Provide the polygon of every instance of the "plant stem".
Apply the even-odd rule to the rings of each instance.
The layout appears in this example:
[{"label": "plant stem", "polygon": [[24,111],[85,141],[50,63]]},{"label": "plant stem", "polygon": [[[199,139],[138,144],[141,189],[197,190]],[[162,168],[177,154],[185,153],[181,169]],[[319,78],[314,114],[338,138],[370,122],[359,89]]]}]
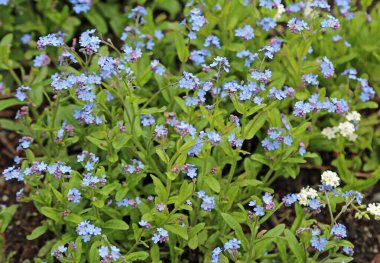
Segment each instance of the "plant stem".
[{"label": "plant stem", "polygon": [[331,220],[331,227],[335,222],[335,221],[332,211],[329,198],[327,194],[327,193],[325,194],[328,207]]}]

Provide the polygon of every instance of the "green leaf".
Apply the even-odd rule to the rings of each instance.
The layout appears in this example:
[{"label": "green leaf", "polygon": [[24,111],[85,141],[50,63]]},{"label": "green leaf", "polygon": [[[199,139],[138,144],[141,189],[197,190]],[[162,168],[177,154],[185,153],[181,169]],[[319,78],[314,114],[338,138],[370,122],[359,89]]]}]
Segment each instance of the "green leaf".
[{"label": "green leaf", "polygon": [[181,237],[186,240],[188,240],[188,236],[187,229],[186,227],[183,227],[179,225],[165,225],[164,228],[169,231]]},{"label": "green leaf", "polygon": [[340,57],[334,60],[334,65],[338,65],[343,64],[357,57],[359,53],[353,52],[349,54],[344,56],[340,56]]},{"label": "green leaf", "polygon": [[198,247],[199,239],[198,241],[198,237],[196,234],[194,237],[189,240],[188,244],[189,248],[194,250],[195,249]]},{"label": "green leaf", "polygon": [[0,213],[0,233],[4,233],[7,227],[11,221],[18,207],[18,205],[11,205],[11,206],[3,208],[2,209]]},{"label": "green leaf", "polygon": [[185,100],[177,96],[175,97],[174,98],[176,102],[185,113],[187,114],[189,110],[189,108],[186,104]]},{"label": "green leaf", "polygon": [[45,233],[48,229],[48,226],[44,225],[45,226],[40,226],[34,229],[31,234],[27,235],[27,240],[33,240],[39,237]]},{"label": "green leaf", "polygon": [[162,161],[166,164],[169,162],[169,157],[167,155],[159,145],[158,147],[154,148],[156,149],[156,153],[159,157],[161,160]]},{"label": "green leaf", "polygon": [[105,204],[104,205],[104,200],[95,200],[97,201],[93,201],[92,203],[95,207],[99,208],[103,208]]},{"label": "green leaf", "polygon": [[101,149],[106,151],[107,149],[107,147],[103,144],[106,144],[106,141],[101,140],[91,136],[86,136],[86,140],[87,139],[92,143]]},{"label": "green leaf", "polygon": [[249,110],[248,111],[246,115],[245,116],[247,117],[252,115],[262,109],[266,107],[268,105],[264,104],[259,104],[261,105],[257,105],[253,107]]},{"label": "green leaf", "polygon": [[108,29],[107,28],[107,24],[101,15],[98,14],[94,8],[91,8],[86,14],[85,12],[85,16],[89,21],[99,32],[103,34],[107,33]]},{"label": "green leaf", "polygon": [[108,184],[102,188],[98,190],[98,194],[99,193],[104,196],[108,196],[110,194],[117,188],[119,184],[118,182],[115,182],[111,184]]},{"label": "green leaf", "polygon": [[304,158],[298,157],[294,157],[292,158],[284,159],[283,162],[286,163],[306,163],[306,160],[302,159]]},{"label": "green leaf", "polygon": [[114,149],[118,151],[124,147],[128,142],[131,137],[131,136],[124,133],[122,133],[117,139],[112,142],[112,145]]},{"label": "green leaf", "polygon": [[143,109],[139,111],[139,114],[142,115],[147,115],[155,113],[158,113],[166,111],[167,107],[165,106],[164,106],[160,108],[154,107],[146,109]]},{"label": "green leaf", "polygon": [[53,220],[58,222],[62,220],[60,216],[60,213],[56,210],[50,207],[42,207],[41,209],[41,213],[47,217],[51,219],[53,219]]},{"label": "green leaf", "polygon": [[151,176],[151,177],[153,181],[155,187],[155,191],[158,196],[161,200],[162,201],[166,201],[168,197],[168,194],[165,187],[160,180],[156,177],[152,175]]},{"label": "green leaf", "polygon": [[15,122],[8,119],[0,119],[0,127],[3,129],[14,131],[24,130],[24,126],[20,124]]},{"label": "green leaf", "polygon": [[196,225],[190,229],[190,232],[189,237],[193,237],[202,230],[204,229],[205,225],[205,223],[200,223]]},{"label": "green leaf", "polygon": [[331,162],[338,169],[338,173],[340,177],[346,184],[351,185],[352,185],[354,181],[354,176],[350,173],[352,172],[348,169],[348,165],[346,163],[345,157],[342,153],[338,158]]},{"label": "green leaf", "polygon": [[183,35],[182,36],[179,32],[175,32],[174,34],[174,38],[175,46],[177,51],[178,57],[181,62],[186,62],[189,56],[189,51],[185,43]]},{"label": "green leaf", "polygon": [[122,187],[118,189],[115,196],[115,200],[118,201],[124,198],[128,192],[129,190],[130,189],[126,186],[122,186]]},{"label": "green leaf", "polygon": [[369,101],[365,102],[361,102],[356,104],[355,108],[356,110],[369,109],[377,109],[378,107],[378,103],[373,101]]},{"label": "green leaf", "polygon": [[272,167],[272,165],[270,161],[269,162],[268,158],[261,154],[253,154],[251,157],[251,159],[258,162],[266,165],[270,167]]},{"label": "green leaf", "polygon": [[263,237],[259,238],[254,241],[256,249],[257,257],[259,258],[263,256],[264,256],[265,251],[267,251],[269,245],[273,242],[275,238],[281,236],[285,228],[285,226],[284,224],[280,224],[278,225],[267,232],[265,234]]},{"label": "green leaf", "polygon": [[125,222],[123,220],[115,219],[110,219],[110,220],[106,222],[103,224],[103,228],[107,229],[120,230],[127,230],[129,229],[129,225]]},{"label": "green leaf", "polygon": [[55,197],[62,203],[64,202],[64,199],[62,193],[61,193],[55,189],[53,185],[50,185],[50,187],[52,190]]},{"label": "green leaf", "polygon": [[205,180],[206,183],[214,192],[219,193],[221,188],[219,182],[216,178],[211,176],[207,176]]},{"label": "green leaf", "polygon": [[78,224],[83,221],[83,218],[79,215],[72,213],[71,212],[68,216],[64,217],[64,221],[70,222],[76,224]]},{"label": "green leaf", "polygon": [[12,33],[8,33],[10,34],[5,35],[0,42],[0,45],[3,46],[10,46],[12,43],[13,39],[13,35]]},{"label": "green leaf", "polygon": [[257,186],[262,184],[262,181],[261,181],[254,179],[244,179],[243,181],[239,182],[240,187],[251,186]]},{"label": "green leaf", "polygon": [[179,192],[178,198],[176,202],[176,207],[180,205],[187,199],[191,196],[193,189],[193,188],[192,184],[188,183],[185,181],[184,181],[181,186]]},{"label": "green leaf", "polygon": [[11,107],[17,105],[25,104],[25,103],[15,98],[9,98],[11,99],[0,100],[0,111],[1,111],[9,107]]},{"label": "green leaf", "polygon": [[262,112],[257,115],[245,125],[243,129],[244,139],[246,139],[248,140],[253,138],[258,131],[259,131],[266,121],[267,117],[265,113],[263,112]]},{"label": "green leaf", "polygon": [[144,251],[137,251],[139,252],[134,252],[129,254],[124,258],[128,261],[133,261],[131,262],[135,261],[140,260],[142,261],[145,260],[149,257],[149,253]]},{"label": "green leaf", "polygon": [[100,261],[100,257],[98,252],[98,248],[100,245],[100,241],[95,241],[91,246],[89,253],[89,262],[98,262]]},{"label": "green leaf", "polygon": [[231,228],[235,231],[236,236],[242,243],[243,248],[246,250],[248,247],[248,241],[244,234],[241,226],[234,217],[230,215],[225,213],[221,213],[222,216],[224,220],[228,225]]},{"label": "green leaf", "polygon": [[0,64],[1,68],[6,69],[8,69],[11,61],[9,59],[10,52],[12,40],[13,40],[13,35],[14,34],[10,33],[6,35],[5,35],[0,42]]},{"label": "green leaf", "polygon": [[290,248],[293,253],[297,259],[298,262],[305,262],[304,258],[304,254],[302,249],[297,240],[295,236],[290,230],[286,229],[285,228],[284,233],[286,238],[288,242]]},{"label": "green leaf", "polygon": [[152,263],[161,262],[160,259],[159,246],[155,244],[151,247],[150,252],[150,254],[152,262]]}]

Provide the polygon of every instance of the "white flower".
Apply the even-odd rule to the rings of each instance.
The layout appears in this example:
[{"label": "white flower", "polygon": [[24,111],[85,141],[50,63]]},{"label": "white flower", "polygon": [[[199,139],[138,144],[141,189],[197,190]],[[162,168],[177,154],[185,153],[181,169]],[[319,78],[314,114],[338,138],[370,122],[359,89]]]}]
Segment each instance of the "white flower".
[{"label": "white flower", "polygon": [[358,137],[358,135],[354,133],[353,133],[348,136],[348,140],[352,141],[352,142],[356,140]]},{"label": "white flower", "polygon": [[306,188],[302,188],[298,196],[298,199],[301,205],[308,206],[309,204],[309,199],[313,199],[318,197],[317,191],[316,190],[311,188],[308,185]]},{"label": "white flower", "polygon": [[330,140],[336,138],[336,133],[338,132],[338,128],[336,127],[327,127],[322,130],[322,135],[323,135],[329,139]]},{"label": "white flower", "polygon": [[368,205],[367,210],[371,215],[375,216],[375,219],[378,220],[380,219],[380,204],[378,203],[373,203]]},{"label": "white flower", "polygon": [[339,186],[340,182],[339,184],[340,179],[336,173],[332,171],[324,171],[321,176],[321,182],[325,185],[333,187],[335,187]]},{"label": "white flower", "polygon": [[318,16],[319,14],[318,12],[313,9],[310,5],[313,1],[312,0],[308,0],[306,3],[306,7],[304,9],[304,15],[307,19],[308,18],[312,19]]},{"label": "white flower", "polygon": [[274,15],[274,20],[276,20],[276,21],[280,19],[281,18],[283,13],[285,13],[286,10],[285,9],[283,4],[278,4],[277,7],[277,12],[275,16]]},{"label": "white flower", "polygon": [[345,121],[347,122],[341,123],[339,124],[338,128],[341,135],[348,138],[355,132],[355,127],[351,122]]},{"label": "white flower", "polygon": [[351,112],[346,115],[346,119],[349,121],[359,122],[361,118],[360,112],[359,114],[357,111],[352,111],[354,112]]}]

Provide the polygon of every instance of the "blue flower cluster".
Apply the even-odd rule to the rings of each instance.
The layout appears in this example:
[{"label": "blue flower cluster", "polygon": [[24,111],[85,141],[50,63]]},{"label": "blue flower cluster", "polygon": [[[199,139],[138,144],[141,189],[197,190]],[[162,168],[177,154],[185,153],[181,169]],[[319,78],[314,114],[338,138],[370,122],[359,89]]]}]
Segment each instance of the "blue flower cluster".
[{"label": "blue flower cluster", "polygon": [[239,52],[235,55],[239,58],[245,58],[245,60],[244,64],[246,67],[250,67],[253,62],[255,61],[258,56],[258,53],[253,53],[248,50],[244,50]]},{"label": "blue flower cluster", "polygon": [[358,81],[361,88],[361,90],[360,99],[364,102],[369,100],[375,96],[375,91],[370,85],[369,87],[368,80],[366,79],[357,77],[357,70],[353,68],[349,68],[342,73],[343,76],[348,76],[349,79],[356,80]]},{"label": "blue flower cluster", "polygon": [[82,33],[79,40],[80,46],[84,48],[86,53],[89,54],[91,54],[97,52],[100,46],[100,42],[101,42],[100,38],[92,34],[96,33],[95,32],[95,29],[91,29],[93,30],[88,30]]},{"label": "blue flower cluster", "polygon": [[[253,212],[256,217],[261,217],[265,215],[265,210],[273,210],[276,208],[275,204],[273,200],[273,196],[269,193],[265,193],[263,197],[262,196],[263,205],[258,204],[256,200],[253,200],[248,203],[248,207],[249,206],[253,208]],[[251,211],[248,212],[248,213],[250,217],[253,215]]]},{"label": "blue flower cluster", "polygon": [[156,122],[153,116],[151,115],[142,115],[140,116],[141,124],[142,126],[146,127],[151,126],[156,123]]},{"label": "blue flower cluster", "polygon": [[99,161],[99,157],[98,157],[94,154],[85,150],[81,153],[82,154],[77,155],[77,162],[79,163],[83,163],[86,170],[87,171],[91,171],[95,170],[96,166],[96,165]]},{"label": "blue flower cluster", "polygon": [[[196,33],[198,31],[204,26],[208,23],[207,19],[202,15],[202,11],[198,8],[194,8],[190,10],[190,12],[186,15],[189,17],[188,19],[190,31],[188,35],[189,38],[191,39],[195,39],[197,38]],[[186,20],[185,20],[180,24],[186,24]]]},{"label": "blue flower cluster", "polygon": [[85,13],[89,11],[91,7],[91,4],[92,0],[69,0],[69,1],[73,6],[73,8],[76,14]]},{"label": "blue flower cluster", "polygon": [[217,247],[213,249],[211,257],[211,263],[219,263],[220,257],[221,252],[222,254],[222,249],[219,247]]},{"label": "blue flower cluster", "polygon": [[259,2],[259,6],[262,7],[263,7],[267,9],[271,9],[278,6],[280,3],[281,5],[281,0],[260,0]]},{"label": "blue flower cluster", "polygon": [[92,173],[85,173],[84,175],[83,173],[82,185],[85,186],[93,188],[91,189],[96,189],[98,186],[99,184],[99,187],[103,187],[107,182],[106,175],[102,175],[100,179],[97,175],[92,175]]},{"label": "blue flower cluster", "polygon": [[218,37],[213,35],[209,35],[211,36],[207,36],[205,40],[204,45],[205,47],[214,46],[219,49],[221,48],[220,43],[220,41]]},{"label": "blue flower cluster", "polygon": [[210,211],[215,208],[216,204],[215,197],[206,195],[204,191],[202,190],[201,190],[197,192],[197,196],[202,199],[201,208],[205,211]]},{"label": "blue flower cluster", "polygon": [[336,30],[340,28],[340,23],[338,19],[331,15],[328,15],[328,18],[321,21],[321,27],[324,28],[332,28],[332,29]]},{"label": "blue flower cluster", "polygon": [[259,20],[255,23],[263,28],[263,30],[267,31],[267,32],[271,29],[275,28],[277,25],[277,24],[274,19],[273,19],[269,17],[265,17],[261,20]]},{"label": "blue flower cluster", "polygon": [[297,18],[293,18],[289,20],[288,23],[289,30],[294,33],[301,32],[305,30],[310,30],[310,29],[307,23],[303,20],[301,20]]},{"label": "blue flower cluster", "polygon": [[205,58],[209,56],[211,56],[211,52],[207,49],[201,49],[199,50],[195,50],[191,51],[189,58],[191,60],[197,65],[201,65],[206,62]]},{"label": "blue flower cluster", "polygon": [[257,71],[259,70],[254,70],[251,74],[251,78],[252,78],[264,84],[269,83],[272,76],[272,74],[271,70],[267,69],[266,68],[263,72]]},{"label": "blue flower cluster", "polygon": [[323,0],[314,0],[314,1],[310,3],[310,7],[315,7],[321,9],[327,9],[325,10],[330,11],[330,7],[331,8],[327,1]]},{"label": "blue flower cluster", "polygon": [[319,85],[318,76],[314,74],[310,73],[308,74],[306,74],[302,76],[302,80],[306,87],[306,83],[307,84],[318,86]]},{"label": "blue flower cluster", "polygon": [[15,149],[20,150],[22,150],[20,149],[24,150],[28,149],[33,142],[34,141],[33,138],[27,136],[23,136],[23,137],[19,139],[19,144],[17,148]]},{"label": "blue flower cluster", "polygon": [[150,65],[150,70],[151,70],[157,74],[158,75],[162,76],[165,72],[165,68],[161,65],[159,65],[159,60],[156,59],[152,61]]},{"label": "blue flower cluster", "polygon": [[63,245],[59,245],[56,249],[52,251],[51,256],[52,256],[59,260],[62,259],[62,258],[67,251],[67,247]]},{"label": "blue flower cluster", "polygon": [[101,235],[101,228],[97,227],[92,224],[87,220],[85,220],[78,224],[76,230],[77,234],[81,236],[83,241],[85,242],[89,242],[92,236],[97,236]]},{"label": "blue flower cluster", "polygon": [[27,98],[27,94],[24,92],[29,91],[32,89],[29,87],[25,86],[21,86],[17,88],[15,96],[18,100],[23,101]]},{"label": "blue flower cluster", "polygon": [[132,198],[131,198],[126,197],[116,202],[116,206],[119,207],[130,207],[135,208],[142,203],[140,197]]},{"label": "blue flower cluster", "polygon": [[338,224],[334,224],[331,230],[331,235],[334,235],[336,239],[340,240],[341,239],[347,237],[347,232],[346,228],[343,224],[337,223]]},{"label": "blue flower cluster", "polygon": [[291,3],[288,5],[287,4],[286,11],[289,13],[295,13],[303,11],[306,6],[306,5],[303,1],[299,1],[301,2]]},{"label": "blue flower cluster", "polygon": [[353,18],[354,14],[354,13],[349,11],[351,8],[351,1],[349,0],[336,0],[335,2],[336,6],[340,7],[340,12],[347,20],[351,20]]},{"label": "blue flower cluster", "polygon": [[41,36],[37,42],[37,46],[39,49],[44,48],[47,46],[51,46],[58,47],[65,45],[64,44],[63,36],[65,35],[60,32],[57,33],[49,34],[46,36]]},{"label": "blue flower cluster", "polygon": [[323,102],[319,100],[319,94],[314,94],[306,101],[308,102],[300,101],[296,102],[294,106],[294,109],[293,114],[296,116],[303,118],[305,117],[307,113],[319,111],[323,110],[327,110],[330,113],[337,113],[341,114],[346,113],[349,111],[349,107],[347,101],[343,99],[331,98],[332,99],[326,98]]},{"label": "blue flower cluster", "polygon": [[68,192],[67,197],[68,201],[75,203],[79,203],[81,199],[81,195],[80,191],[76,188],[71,188]]},{"label": "blue flower cluster", "polygon": [[75,110],[74,114],[74,118],[78,120],[79,123],[90,124],[94,124],[98,125],[102,123],[103,123],[103,121],[101,117],[97,115],[97,111],[94,104],[90,103],[92,104],[87,104],[80,110]]},{"label": "blue flower cluster", "polygon": [[127,64],[127,62],[120,59],[118,59],[111,57],[104,56],[100,56],[98,60],[98,64],[100,68],[100,75],[102,79],[108,79],[112,77],[112,76],[123,77],[128,77],[133,75],[133,72]]},{"label": "blue flower cluster", "polygon": [[33,62],[34,67],[41,67],[49,65],[51,60],[49,56],[44,54],[42,54],[37,56],[36,56]]},{"label": "blue flower cluster", "polygon": [[249,25],[245,25],[244,27],[237,29],[235,29],[235,36],[240,37],[245,41],[249,40],[253,38],[254,38],[254,32],[253,28]]},{"label": "blue flower cluster", "polygon": [[333,76],[335,72],[335,71],[334,67],[332,63],[327,57],[323,57],[322,61],[320,65],[320,69],[324,77],[325,78],[329,78]]},{"label": "blue flower cluster", "polygon": [[102,246],[98,249],[99,255],[103,260],[106,260],[106,262],[115,261],[117,261],[120,257],[120,249],[115,246],[111,245],[110,247],[106,246]]},{"label": "blue flower cluster", "polygon": [[122,165],[123,169],[126,173],[131,174],[135,173],[140,174],[145,167],[145,165],[140,161],[136,159],[132,159],[132,164],[124,164]]},{"label": "blue flower cluster", "polygon": [[268,151],[271,151],[279,149],[282,143],[287,146],[291,146],[293,142],[293,140],[290,134],[286,135],[286,131],[284,129],[276,127],[273,127],[268,130],[268,137],[264,138],[261,143],[264,149]]},{"label": "blue flower cluster", "polygon": [[155,244],[160,243],[164,243],[168,241],[169,239],[168,231],[162,228],[157,228],[157,232],[155,232],[152,238],[152,240]]},{"label": "blue flower cluster", "polygon": [[310,242],[311,242],[311,246],[319,252],[323,252],[325,249],[328,241],[326,237],[323,237],[313,236]]},{"label": "blue flower cluster", "polygon": [[74,126],[72,124],[68,124],[64,121],[61,126],[61,128],[57,131],[56,136],[54,139],[56,142],[61,142],[63,141],[65,136],[67,136],[69,137],[74,135]]},{"label": "blue flower cluster", "polygon": [[181,170],[182,170],[182,172],[186,173],[186,175],[192,179],[196,178],[197,176],[197,167],[194,165],[186,163],[187,164],[184,164]]},{"label": "blue flower cluster", "polygon": [[227,251],[233,255],[237,254],[238,250],[240,247],[241,241],[235,238],[228,241],[224,244],[224,251]]},{"label": "blue flower cluster", "polygon": [[47,172],[57,178],[61,178],[63,176],[68,176],[71,172],[71,167],[66,165],[66,163],[62,162],[58,162],[48,165],[44,162],[38,162],[36,161],[32,163],[32,166],[21,169],[14,166],[8,168],[3,171],[3,175],[6,180],[16,179],[19,181],[23,181],[25,176],[30,176],[35,175],[37,176]]},{"label": "blue flower cluster", "polygon": [[228,137],[228,142],[230,143],[231,147],[241,147],[243,144],[244,140],[240,138],[236,138],[236,137],[235,133],[231,133]]}]

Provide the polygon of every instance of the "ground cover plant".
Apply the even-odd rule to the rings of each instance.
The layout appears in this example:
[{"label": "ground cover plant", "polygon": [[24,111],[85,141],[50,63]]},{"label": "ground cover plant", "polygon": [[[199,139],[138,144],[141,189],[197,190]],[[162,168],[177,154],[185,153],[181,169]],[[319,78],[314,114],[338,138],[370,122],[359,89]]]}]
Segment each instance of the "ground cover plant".
[{"label": "ground cover plant", "polygon": [[[368,202],[365,192],[375,187],[380,177],[379,156],[378,104],[380,51],[377,36],[380,31],[379,7],[371,1],[362,1],[358,4],[347,0],[298,2],[270,0],[250,1],[139,1],[127,3],[76,0],[64,1],[0,1],[1,26],[0,55],[0,110],[14,109],[12,117],[0,118],[1,128],[19,134],[13,162],[1,170],[5,184],[23,183],[16,195],[17,202],[31,202],[44,219],[26,238],[31,241],[48,235],[31,262],[351,262],[355,255],[354,240],[348,239],[350,227],[345,224],[345,218],[352,217],[361,224],[369,220],[374,224],[380,219],[380,203]],[[18,206],[3,206],[0,215],[0,232],[4,234]],[[284,186],[302,178],[306,178],[299,189]],[[11,261],[16,255],[3,253],[0,261]]]}]

